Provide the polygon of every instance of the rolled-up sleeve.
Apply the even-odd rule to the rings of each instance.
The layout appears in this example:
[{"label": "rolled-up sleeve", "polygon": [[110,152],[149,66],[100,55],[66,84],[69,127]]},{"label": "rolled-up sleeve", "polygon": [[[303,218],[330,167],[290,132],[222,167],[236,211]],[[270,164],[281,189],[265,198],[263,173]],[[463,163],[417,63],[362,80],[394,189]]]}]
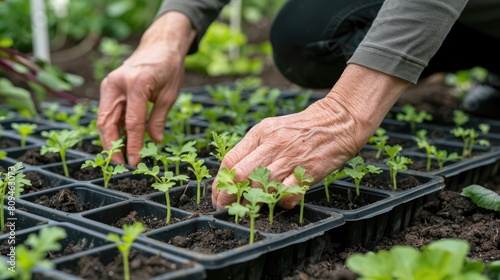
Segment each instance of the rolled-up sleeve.
[{"label": "rolled-up sleeve", "polygon": [[467,0],[386,0],[367,34],[348,62],[365,66],[406,80],[415,84],[423,70],[439,48],[467,3]]},{"label": "rolled-up sleeve", "polygon": [[197,34],[195,40],[191,46],[189,52],[189,54],[196,52],[200,41],[210,24],[215,20],[222,9],[230,0],[164,0],[158,12],[157,17],[169,11],[177,11],[183,13],[189,18],[195,29]]}]

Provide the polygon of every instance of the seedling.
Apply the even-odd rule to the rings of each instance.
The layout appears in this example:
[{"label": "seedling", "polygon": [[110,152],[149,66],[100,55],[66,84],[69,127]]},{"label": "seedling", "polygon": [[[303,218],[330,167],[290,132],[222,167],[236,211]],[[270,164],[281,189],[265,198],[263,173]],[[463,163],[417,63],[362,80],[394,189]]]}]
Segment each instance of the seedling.
[{"label": "seedling", "polygon": [[484,268],[484,264],[478,261],[473,261],[467,260],[467,253],[469,252],[470,246],[466,241],[454,239],[446,239],[435,241],[426,246],[424,246],[419,250],[409,246],[394,246],[390,251],[382,250],[375,253],[371,251],[364,255],[358,254],[354,254],[348,257],[346,261],[347,268],[360,275],[362,279],[467,279],[484,280],[489,279],[482,275]]},{"label": "seedling", "polygon": [[120,252],[122,256],[123,265],[124,271],[124,280],[130,280],[129,255],[133,243],[137,238],[137,237],[145,231],[145,226],[141,222],[137,222],[131,225],[125,224],[122,227],[125,233],[120,239],[120,236],[114,233],[109,233],[107,236],[107,240],[111,241],[116,243],[117,248]]},{"label": "seedling", "polygon": [[326,196],[327,202],[330,203],[330,199],[329,186],[331,183],[345,176],[347,176],[346,175],[345,171],[339,169],[334,171],[325,177],[324,181]]},{"label": "seedling", "polygon": [[444,164],[449,161],[458,160],[464,159],[463,158],[463,157],[459,155],[457,154],[459,153],[454,152],[450,154],[445,150],[437,150],[434,156],[437,161],[438,165],[440,169],[444,168]]},{"label": "seedling", "polygon": [[[472,156],[472,151],[476,143],[486,147],[490,146],[490,142],[485,139],[478,139],[480,135],[474,128],[468,128],[466,129],[462,127],[456,127],[450,131],[455,137],[462,139],[463,143],[462,157],[465,158]],[[479,127],[480,131],[484,134],[488,134],[490,127],[488,124],[480,124]]]},{"label": "seedling", "polygon": [[418,147],[425,150],[427,156],[426,165],[426,171],[430,171],[431,167],[432,159],[436,153],[436,148],[435,146],[430,144],[426,137],[427,131],[427,130],[422,129],[424,130],[419,130],[417,133],[417,138],[415,139],[417,143]]},{"label": "seedling", "polygon": [[356,156],[348,162],[349,167],[343,167],[343,171],[347,175],[353,178],[356,188],[356,195],[359,196],[360,192],[359,188],[362,178],[367,174],[378,174],[382,172],[381,169],[373,165],[366,165],[365,167],[364,160],[360,156]]},{"label": "seedling", "polygon": [[375,135],[373,136],[369,139],[369,143],[372,144],[373,147],[377,149],[377,153],[376,153],[375,157],[377,160],[381,158],[380,157],[389,138],[390,137],[386,135],[386,130],[382,128],[378,128],[376,131]]},{"label": "seedling", "polygon": [[158,166],[154,166],[150,171],[144,163],[139,163],[139,164],[136,170],[134,170],[132,174],[141,174],[148,175],[153,177],[155,181],[151,186],[156,189],[165,193],[166,203],[167,209],[166,220],[166,224],[170,223],[171,215],[171,210],[169,192],[170,189],[175,186],[177,181],[185,180],[189,180],[189,177],[185,175],[180,175],[174,176],[173,172],[169,171],[165,171],[161,177],[158,175],[160,171]]},{"label": "seedling", "polygon": [[409,124],[411,132],[415,133],[416,129],[416,125],[417,123],[421,123],[425,121],[430,121],[433,119],[432,115],[431,115],[425,111],[421,111],[417,112],[416,108],[410,104],[406,104],[406,105],[402,107],[402,113],[398,113],[396,116],[397,120],[402,121],[403,121]]},{"label": "seedling", "polygon": [[95,168],[99,167],[103,173],[104,185],[105,188],[108,188],[109,180],[115,175],[127,172],[128,170],[124,165],[120,164],[116,165],[117,166],[110,165],[112,155],[121,151],[121,148],[124,147],[123,140],[124,139],[120,139],[116,141],[112,141],[112,146],[110,150],[104,150],[100,152],[102,153],[97,154],[93,160],[87,160],[82,164],[81,168],[91,167]]},{"label": "seedling", "polygon": [[460,110],[454,110],[453,113],[453,120],[454,124],[458,127],[462,127],[464,125],[468,122],[470,118],[464,112]]},{"label": "seedling", "polygon": [[16,265],[15,269],[11,270],[12,267],[6,267],[6,262],[0,262],[0,276],[4,279],[9,279],[28,280],[32,279],[32,271],[35,266],[48,269],[53,268],[54,264],[46,259],[48,252],[61,250],[61,246],[58,241],[67,237],[67,235],[64,229],[56,226],[48,226],[40,229],[38,235],[34,233],[30,234],[24,243],[15,247]]},{"label": "seedling", "polygon": [[143,147],[139,153],[139,154],[143,159],[149,157],[153,158],[153,165],[157,165],[159,160],[162,163],[165,171],[168,171],[168,165],[174,162],[170,160],[170,159],[167,154],[163,153],[162,154],[161,147],[159,144],[153,142],[149,142]]},{"label": "seedling", "polygon": [[248,215],[250,219],[250,233],[249,244],[253,244],[255,235],[254,230],[255,219],[260,215],[259,213],[260,207],[259,203],[265,202],[263,198],[266,194],[262,189],[256,188],[252,188],[242,195],[251,204],[247,204],[244,206],[236,202],[229,206],[225,207],[228,208],[228,213],[232,215],[236,215],[242,217]]},{"label": "seedling", "polygon": [[393,185],[393,189],[397,191],[397,174],[400,170],[404,171],[408,170],[408,165],[413,163],[412,160],[404,156],[400,156],[398,153],[402,151],[402,147],[399,145],[389,146],[388,144],[385,148],[386,153],[389,155],[389,159],[386,163],[387,166],[389,166],[390,175]]},{"label": "seedling", "polygon": [[[241,198],[243,194],[251,189],[250,185],[249,180],[245,180],[242,182],[235,182],[234,177],[237,170],[230,170],[225,167],[223,167],[219,172],[217,176],[217,182],[216,191],[224,190],[230,195],[236,195],[236,204],[241,204]],[[235,215],[235,223],[238,223],[240,217],[236,211]]]},{"label": "seedling", "polygon": [[298,181],[299,179],[299,187],[302,193],[302,196],[300,204],[300,211],[299,222],[302,226],[303,222],[304,203],[305,201],[305,194],[310,187],[308,184],[309,183],[313,182],[314,178],[310,177],[304,178],[306,171],[306,169],[300,166],[297,166],[294,170],[294,176]]},{"label": "seedling", "polygon": [[[23,167],[22,162],[18,162],[12,166],[8,168],[7,172],[0,172],[0,201],[4,202],[7,195],[8,199],[8,210],[10,215],[14,217],[14,208],[12,207],[12,203],[15,198],[20,196],[22,192],[25,185],[31,186],[30,180],[26,179],[24,173],[20,172]],[[5,226],[4,211],[3,205],[0,209],[0,230],[3,230]]]},{"label": "seedling", "polygon": [[[205,178],[210,178],[212,177],[209,172],[207,168],[204,164],[204,159],[196,160],[197,155],[196,152],[195,152],[190,151],[187,155],[182,155],[182,161],[189,163],[192,166],[187,168],[195,175],[195,176],[197,180],[197,192],[196,201],[198,205],[200,204],[201,200],[201,181]],[[203,189],[203,196],[205,196],[205,186]]]},{"label": "seedling", "polygon": [[271,225],[273,223],[274,215],[274,210],[277,203],[283,198],[288,195],[301,193],[301,187],[297,186],[287,187],[277,180],[269,181],[270,174],[270,170],[264,167],[260,166],[258,168],[254,169],[252,173],[248,178],[254,182],[258,182],[263,187],[264,191],[267,195],[263,196],[264,203],[268,204],[269,212],[268,218]]},{"label": "seedling", "polygon": [[[172,143],[165,148],[166,151],[172,154],[172,156],[168,158],[175,164],[175,175],[180,175],[180,168],[181,156],[190,152],[196,152],[196,148],[194,146],[197,142],[193,140],[188,142],[181,145]],[[183,180],[181,180],[179,184],[183,184]]]},{"label": "seedling", "polygon": [[209,144],[213,146],[216,148],[217,153],[211,153],[213,152],[209,153],[214,156],[221,162],[225,156],[233,147],[240,139],[237,135],[233,133],[230,137],[229,133],[225,132],[219,134],[215,132],[212,132],[212,134],[214,141]]},{"label": "seedling", "polygon": [[178,130],[176,131],[190,135],[191,133],[191,127],[189,121],[193,116],[203,110],[203,106],[198,103],[193,103],[192,100],[193,95],[189,93],[180,93],[176,101],[169,114],[169,115],[178,125]]},{"label": "seedling", "polygon": [[11,127],[14,129],[20,134],[21,138],[21,147],[25,147],[26,143],[26,139],[29,135],[33,134],[35,130],[38,126],[37,124],[23,123],[12,123]]},{"label": "seedling", "polygon": [[40,154],[44,155],[49,152],[55,153],[59,153],[62,163],[65,177],[69,177],[69,172],[68,167],[66,163],[66,150],[74,146],[81,141],[82,135],[78,131],[74,130],[51,130],[50,132],[42,131],[42,136],[47,138],[46,143],[41,149]]}]

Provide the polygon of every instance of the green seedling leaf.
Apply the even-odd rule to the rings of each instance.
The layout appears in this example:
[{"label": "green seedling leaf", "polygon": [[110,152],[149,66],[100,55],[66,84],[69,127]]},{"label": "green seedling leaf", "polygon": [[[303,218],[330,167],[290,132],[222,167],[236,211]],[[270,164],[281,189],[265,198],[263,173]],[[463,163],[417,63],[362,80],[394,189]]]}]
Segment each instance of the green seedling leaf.
[{"label": "green seedling leaf", "polygon": [[250,209],[238,203],[235,202],[230,205],[231,206],[226,206],[230,215],[234,215],[240,217],[244,217],[250,210]]},{"label": "green seedling leaf", "polygon": [[107,236],[107,240],[111,241],[116,243],[118,249],[122,255],[122,258],[124,270],[124,279],[129,280],[130,278],[129,257],[129,253],[133,243],[137,238],[141,234],[146,230],[145,226],[141,222],[137,222],[131,225],[124,224],[122,228],[126,233],[121,237],[116,234],[110,232]]},{"label": "green seedling leaf", "polygon": [[472,202],[473,202],[478,206],[486,209],[495,211],[500,212],[500,197],[497,193],[482,186],[473,184],[467,187],[462,190],[461,195],[471,198]]}]

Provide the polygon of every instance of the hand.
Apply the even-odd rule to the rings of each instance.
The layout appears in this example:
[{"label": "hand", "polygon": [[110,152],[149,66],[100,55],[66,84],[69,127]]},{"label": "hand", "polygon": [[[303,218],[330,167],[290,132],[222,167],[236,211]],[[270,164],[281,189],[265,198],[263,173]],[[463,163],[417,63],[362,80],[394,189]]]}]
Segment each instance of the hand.
[{"label": "hand", "polygon": [[[195,33],[188,18],[181,13],[173,12],[168,12],[155,21],[151,27],[146,31],[138,47],[131,56],[118,68],[109,74],[101,83],[100,103],[97,124],[104,149],[110,149],[112,141],[116,141],[120,136],[120,130],[124,127],[126,131],[126,148],[129,164],[135,166],[140,162],[139,152],[143,146],[143,142],[146,124],[148,101],[155,103],[146,126],[153,141],[161,142],[163,136],[166,117],[169,110],[175,102],[184,74],[184,58],[191,43],[194,38]],[[112,159],[119,163],[125,163],[124,156],[117,153]]]},{"label": "hand", "polygon": [[[313,104],[301,113],[266,119],[252,128],[247,134],[225,157],[220,168],[236,169],[235,181],[242,181],[249,177],[252,171],[259,166],[267,167],[271,173],[270,180],[277,180],[288,186],[299,183],[293,174],[295,167],[301,166],[307,170],[306,177],[314,177],[312,184],[319,182],[330,173],[340,167],[357,153],[374,133],[389,110],[409,84],[405,81],[362,66],[352,64],[347,67],[342,76],[329,94],[323,99]],[[212,202],[218,209],[235,202],[235,197],[229,195],[224,191],[216,191],[217,180],[212,184]],[[294,207],[300,200],[301,196],[288,196],[281,201],[281,206],[289,209]]]}]

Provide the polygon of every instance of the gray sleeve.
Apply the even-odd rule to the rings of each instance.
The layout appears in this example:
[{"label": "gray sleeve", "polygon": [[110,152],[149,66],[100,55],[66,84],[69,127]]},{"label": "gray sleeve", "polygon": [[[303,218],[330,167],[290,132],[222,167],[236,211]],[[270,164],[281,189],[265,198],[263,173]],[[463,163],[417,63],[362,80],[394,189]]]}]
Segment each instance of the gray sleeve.
[{"label": "gray sleeve", "polygon": [[157,17],[169,11],[177,11],[185,14],[190,20],[196,31],[196,36],[195,40],[191,46],[189,52],[189,54],[193,53],[197,51],[199,42],[205,33],[209,25],[215,20],[222,9],[230,0],[164,0],[158,12]]},{"label": "gray sleeve", "polygon": [[468,0],[386,0],[367,34],[356,50],[348,63],[358,64],[373,69],[416,83],[422,71],[437,51],[465,6]]}]

